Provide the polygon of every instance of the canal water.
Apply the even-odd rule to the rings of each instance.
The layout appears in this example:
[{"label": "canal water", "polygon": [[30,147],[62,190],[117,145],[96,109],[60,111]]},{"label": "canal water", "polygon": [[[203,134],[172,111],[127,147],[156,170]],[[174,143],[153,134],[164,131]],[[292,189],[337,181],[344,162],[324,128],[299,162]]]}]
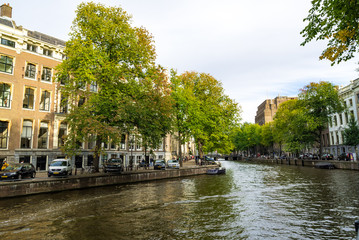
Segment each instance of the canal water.
[{"label": "canal water", "polygon": [[89,189],[0,200],[0,239],[129,239],[317,239],[355,239],[354,221],[359,218],[359,171],[327,170],[281,165],[261,165],[227,161],[222,163],[227,169],[227,174],[214,176],[206,175],[192,177]]}]

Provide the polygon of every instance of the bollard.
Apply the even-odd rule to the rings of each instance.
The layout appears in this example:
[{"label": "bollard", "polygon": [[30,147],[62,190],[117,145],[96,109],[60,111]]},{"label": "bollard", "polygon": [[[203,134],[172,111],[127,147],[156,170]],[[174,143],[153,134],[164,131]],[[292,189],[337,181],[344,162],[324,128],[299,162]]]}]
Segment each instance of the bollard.
[{"label": "bollard", "polygon": [[358,232],[359,226],[359,220],[356,220],[355,223],[355,230],[357,234],[357,238],[355,239],[359,240],[359,230]]}]

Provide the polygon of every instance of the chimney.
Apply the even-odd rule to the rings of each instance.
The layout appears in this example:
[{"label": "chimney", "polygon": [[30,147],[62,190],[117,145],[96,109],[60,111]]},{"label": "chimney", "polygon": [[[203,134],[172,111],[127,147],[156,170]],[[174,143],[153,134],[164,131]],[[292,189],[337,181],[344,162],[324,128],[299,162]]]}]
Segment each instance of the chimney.
[{"label": "chimney", "polygon": [[0,10],[1,8],[0,15],[1,17],[5,17],[12,18],[12,7],[8,4],[10,3],[6,4],[1,5],[1,6]]}]

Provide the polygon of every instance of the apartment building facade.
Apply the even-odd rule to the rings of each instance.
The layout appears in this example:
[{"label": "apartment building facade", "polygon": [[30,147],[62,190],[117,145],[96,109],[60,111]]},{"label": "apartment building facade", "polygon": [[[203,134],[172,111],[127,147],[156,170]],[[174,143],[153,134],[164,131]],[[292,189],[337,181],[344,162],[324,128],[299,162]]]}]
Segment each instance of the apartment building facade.
[{"label": "apartment building facade", "polygon": [[343,113],[337,113],[330,116],[329,129],[330,151],[334,156],[338,156],[342,153],[347,153],[351,152],[351,153],[355,152],[354,147],[352,146],[348,146],[344,145],[344,141],[343,132],[345,128],[347,128],[349,121],[350,117],[354,117],[355,121],[358,122],[359,92],[359,78],[350,82],[350,84],[346,86],[339,88],[338,92],[339,96],[344,102],[346,109]]},{"label": "apartment building facade", "polygon": [[259,125],[263,125],[266,123],[273,121],[274,116],[278,109],[280,104],[289,100],[296,99],[296,97],[279,96],[273,99],[267,99],[262,103],[258,106],[255,118],[255,123]]},{"label": "apartment building facade", "polygon": [[[54,79],[55,68],[65,57],[63,53],[65,46],[65,41],[34,31],[28,30],[16,24],[12,17],[12,7],[4,3],[0,8],[0,143],[0,165],[5,158],[10,162],[31,162],[39,170],[47,170],[49,163],[54,159],[67,156],[60,150],[64,142],[64,136],[69,132],[65,119],[68,108],[61,105],[61,84]],[[104,153],[101,157],[101,164],[104,160],[114,157],[122,157],[128,165],[131,158],[136,165],[145,157],[145,152],[141,145],[141,141],[131,136],[122,135],[121,144],[103,143]],[[175,136],[168,135],[157,149],[153,149],[151,159],[170,159],[177,155],[179,146]],[[72,158],[75,167],[84,167],[92,164],[94,142],[82,143],[80,154]],[[190,149],[194,149],[194,144],[183,149],[185,154],[189,155]],[[146,155],[150,154],[148,149]]]}]

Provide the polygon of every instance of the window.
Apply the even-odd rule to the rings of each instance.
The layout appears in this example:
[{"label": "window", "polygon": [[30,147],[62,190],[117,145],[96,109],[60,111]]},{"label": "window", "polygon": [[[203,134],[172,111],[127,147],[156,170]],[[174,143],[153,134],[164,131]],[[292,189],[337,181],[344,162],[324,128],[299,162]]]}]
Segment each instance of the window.
[{"label": "window", "polygon": [[46,149],[48,148],[47,144],[48,140],[48,123],[46,122],[41,122],[40,124],[40,128],[38,138],[38,148],[41,149]]},{"label": "window", "polygon": [[163,145],[164,141],[162,139],[159,143],[157,150],[160,151],[164,150],[163,149]]},{"label": "window", "polygon": [[342,114],[339,114],[340,125],[343,125],[343,121]]},{"label": "window", "polygon": [[65,123],[61,123],[60,125],[58,137],[58,145],[59,147],[64,145],[65,136],[67,135],[67,124]]},{"label": "window", "polygon": [[83,82],[81,81],[77,83],[79,89],[84,90],[86,90],[86,82]]},{"label": "window", "polygon": [[110,148],[112,149],[116,149],[116,145],[114,141],[111,141]]},{"label": "window", "polygon": [[120,148],[121,150],[125,150],[126,148],[126,136],[127,135],[123,134],[121,136]]},{"label": "window", "polygon": [[134,141],[135,143],[135,138],[132,134],[129,138],[129,150],[134,150],[135,148]]},{"label": "window", "polygon": [[23,108],[29,109],[33,109],[34,105],[34,89],[27,87],[25,90],[25,92],[23,102]]},{"label": "window", "polygon": [[67,113],[68,107],[68,102],[67,98],[66,98],[63,96],[61,96],[60,109],[60,113]]},{"label": "window", "polygon": [[0,83],[0,107],[10,108],[10,85],[4,83]]},{"label": "window", "polygon": [[349,105],[352,106],[353,106],[353,102],[352,99],[349,99]]},{"label": "window", "polygon": [[13,58],[2,55],[0,57],[0,72],[4,72],[7,73],[12,74],[13,70]]},{"label": "window", "polygon": [[337,126],[337,116],[335,114],[334,119],[334,126]]},{"label": "window", "polygon": [[90,87],[90,91],[95,92],[99,91],[98,90],[98,87],[96,82],[91,82]]},{"label": "window", "polygon": [[349,113],[345,112],[345,119],[347,125],[349,122],[348,114]]},{"label": "window", "polygon": [[65,85],[68,81],[69,79],[69,75],[63,76],[63,74],[60,78],[60,83],[61,85]]},{"label": "window", "polygon": [[52,71],[51,68],[43,67],[42,76],[41,80],[44,81],[51,82]]},{"label": "window", "polygon": [[43,51],[43,55],[50,56],[52,56],[52,51],[48,49],[45,49],[44,47]]},{"label": "window", "polygon": [[0,149],[5,149],[7,148],[8,134],[8,125],[9,125],[7,121],[0,121]]},{"label": "window", "polygon": [[332,127],[333,117],[330,117],[329,124],[330,127]]},{"label": "window", "polygon": [[142,145],[141,147],[142,143],[142,141],[139,137],[138,140],[136,143],[136,149],[138,150],[142,150]]},{"label": "window", "polygon": [[344,107],[347,108],[347,102],[346,101],[342,102],[344,103]]},{"label": "window", "polygon": [[78,103],[78,107],[82,107],[80,106],[84,105],[85,101],[85,97],[80,97]]},{"label": "window", "polygon": [[51,110],[50,109],[50,92],[46,90],[44,91],[42,91],[40,105],[40,110],[47,111]]},{"label": "window", "polygon": [[36,45],[28,44],[27,45],[27,50],[34,52],[37,52],[37,46]]},{"label": "window", "polygon": [[26,77],[30,78],[35,79],[36,75],[36,65],[29,63],[28,63],[26,68],[25,75]]},{"label": "window", "polygon": [[7,39],[1,38],[1,44],[4,45],[11,47],[13,47],[14,49],[15,45],[15,42]]},{"label": "window", "polygon": [[21,136],[21,148],[31,148],[32,134],[32,121],[30,120],[24,120],[23,125]]},{"label": "window", "polygon": [[94,149],[96,145],[96,139],[95,135],[91,134],[89,135],[88,144],[88,149]]}]

